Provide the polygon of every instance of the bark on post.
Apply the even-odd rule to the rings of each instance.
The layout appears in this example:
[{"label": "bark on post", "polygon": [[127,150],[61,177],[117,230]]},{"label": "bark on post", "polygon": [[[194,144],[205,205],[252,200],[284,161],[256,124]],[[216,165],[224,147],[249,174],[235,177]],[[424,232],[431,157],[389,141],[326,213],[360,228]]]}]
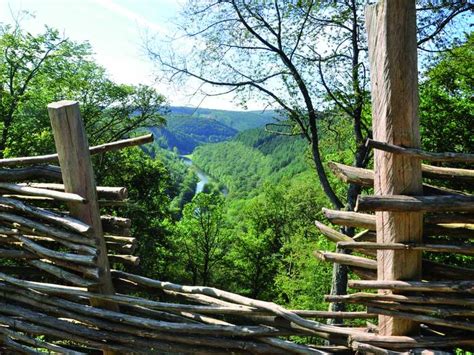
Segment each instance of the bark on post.
[{"label": "bark on post", "polygon": [[[90,291],[109,295],[114,293],[105,241],[103,235],[96,190],[96,185],[89,150],[88,142],[80,112],[78,103],[74,101],[60,101],[48,105],[48,111],[52,125],[55,142],[61,168],[65,191],[77,194],[85,198],[86,203],[69,203],[69,209],[72,216],[91,226],[91,235],[95,240],[99,253],[97,261],[100,272],[98,284],[89,288]],[[91,300],[93,305],[112,310],[118,310],[118,306],[108,301]]]},{"label": "bark on post", "polygon": [[[371,74],[373,131],[374,140],[405,147],[420,148],[419,123],[417,115],[418,105],[416,22],[415,1],[403,0],[381,0],[376,4],[368,7],[366,13]],[[376,195],[422,195],[421,163],[419,159],[376,150],[375,155],[375,172],[374,187]],[[408,242],[421,243],[422,239],[423,214],[419,212],[376,212],[377,243],[399,243]],[[421,276],[421,251],[379,250],[377,260],[378,280],[418,280]],[[387,316],[379,316],[379,331],[381,335],[403,335],[416,331],[417,325],[413,321]]]}]

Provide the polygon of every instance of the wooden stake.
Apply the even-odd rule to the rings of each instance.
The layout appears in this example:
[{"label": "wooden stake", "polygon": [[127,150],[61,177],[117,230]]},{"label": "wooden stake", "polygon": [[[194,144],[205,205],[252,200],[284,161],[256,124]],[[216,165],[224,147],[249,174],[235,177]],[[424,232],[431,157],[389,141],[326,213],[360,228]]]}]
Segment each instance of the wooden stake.
[{"label": "wooden stake", "polygon": [[[99,285],[88,287],[90,291],[108,295],[115,294],[111,278],[105,240],[103,234],[97,198],[97,192],[91,160],[88,142],[80,112],[78,103],[74,101],[60,101],[48,105],[48,111],[52,125],[55,142],[63,178],[64,187],[66,192],[72,192],[84,197],[88,202],[84,204],[73,203],[69,204],[71,216],[80,220],[90,226],[92,230],[91,234],[96,241],[98,252],[97,265],[100,271]],[[92,305],[118,311],[118,305],[109,301],[91,299]]]},{"label": "wooden stake", "polygon": [[[371,74],[372,96],[372,111],[374,139],[383,142],[411,148],[419,148],[420,144],[418,113],[418,82],[416,30],[416,10],[414,1],[398,0],[381,0],[376,4],[368,7],[366,13],[366,25],[368,33],[368,45]],[[422,195],[421,161],[418,159],[375,150],[375,166],[374,187],[376,195]],[[410,242],[421,243],[422,239],[423,214],[419,212],[408,213],[402,212],[376,212],[377,243],[397,243]],[[421,251],[384,250],[378,252],[378,280],[415,280],[421,278]],[[413,321],[383,315],[379,319],[380,335],[404,335],[416,331],[417,325]]]}]

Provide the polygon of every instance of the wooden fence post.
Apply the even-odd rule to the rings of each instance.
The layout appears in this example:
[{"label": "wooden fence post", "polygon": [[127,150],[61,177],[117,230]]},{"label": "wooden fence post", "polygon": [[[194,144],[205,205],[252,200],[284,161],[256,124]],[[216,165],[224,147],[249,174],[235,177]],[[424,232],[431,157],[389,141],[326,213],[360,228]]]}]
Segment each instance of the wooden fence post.
[{"label": "wooden fence post", "polygon": [[[373,132],[374,140],[406,147],[418,148],[420,144],[418,112],[417,49],[415,0],[381,0],[376,4],[368,7],[366,11],[366,19],[371,76]],[[376,195],[422,195],[421,160],[386,152],[375,149],[375,174],[374,187]],[[377,243],[385,243],[422,242],[422,222],[423,214],[419,212],[376,212]],[[421,276],[421,251],[382,250],[377,253],[378,280],[418,280]],[[416,331],[417,323],[393,317],[379,316],[379,335],[403,335]]]},{"label": "wooden fence post", "polygon": [[[52,127],[64,184],[65,191],[75,193],[85,198],[87,203],[70,203],[68,207],[72,216],[91,226],[91,233],[96,242],[99,253],[97,260],[99,271],[99,284],[88,289],[91,291],[104,294],[115,294],[111,278],[110,269],[100,216],[97,196],[95,179],[90,156],[88,142],[80,112],[78,101],[59,101],[48,105],[48,111]],[[93,300],[92,305],[113,310],[119,310],[115,303]]]}]

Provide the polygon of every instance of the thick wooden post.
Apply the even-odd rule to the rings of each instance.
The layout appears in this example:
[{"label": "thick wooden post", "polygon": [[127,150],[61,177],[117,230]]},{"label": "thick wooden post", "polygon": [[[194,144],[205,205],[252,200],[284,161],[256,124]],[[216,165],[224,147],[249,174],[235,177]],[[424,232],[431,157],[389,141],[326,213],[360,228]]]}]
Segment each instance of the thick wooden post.
[{"label": "thick wooden post", "polygon": [[[418,148],[420,144],[418,111],[418,86],[415,0],[380,0],[377,4],[367,7],[366,19],[371,76],[373,132],[375,140],[401,146]],[[394,154],[375,149],[375,174],[374,187],[376,195],[422,195],[421,163],[419,159]],[[422,242],[422,212],[376,212],[377,243]],[[418,280],[421,276],[421,251],[380,250],[377,255],[378,280]],[[404,335],[416,331],[418,325],[412,321],[386,316],[379,316],[379,331],[381,335]]]},{"label": "thick wooden post", "polygon": [[[48,111],[50,118],[63,179],[65,191],[77,194],[86,199],[86,203],[70,203],[68,207],[72,216],[91,226],[91,233],[95,240],[99,254],[97,260],[99,271],[99,284],[90,288],[90,291],[106,294],[113,294],[114,290],[111,278],[105,240],[104,240],[97,197],[96,186],[90,155],[88,142],[80,112],[78,103],[74,101],[59,101],[48,105]],[[114,303],[95,300],[91,304],[113,310],[118,310],[118,306]]]}]

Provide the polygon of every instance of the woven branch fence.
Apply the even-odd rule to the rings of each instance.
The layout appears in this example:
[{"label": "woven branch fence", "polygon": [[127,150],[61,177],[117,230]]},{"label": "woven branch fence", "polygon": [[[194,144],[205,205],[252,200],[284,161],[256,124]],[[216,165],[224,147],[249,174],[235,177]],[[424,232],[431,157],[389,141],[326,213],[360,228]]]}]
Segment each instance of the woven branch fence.
[{"label": "woven branch fence", "polygon": [[[420,160],[471,164],[474,160],[474,154],[425,152],[420,149],[416,115],[417,107],[415,9],[413,3],[402,0],[389,0],[370,7],[367,13],[371,64],[374,138],[366,143],[375,155],[374,171],[331,162],[328,167],[344,182],[375,190],[375,195],[359,195],[355,212],[322,209],[328,221],[337,226],[358,228],[360,232],[351,237],[318,221],[316,226],[324,236],[337,244],[337,252],[315,251],[315,257],[325,261],[346,266],[360,279],[348,281],[355,293],[325,296],[328,302],[360,304],[367,310],[359,312],[327,312],[308,310],[288,310],[274,303],[257,300],[210,287],[179,285],[111,269],[110,264],[137,264],[141,261],[133,254],[137,245],[136,237],[131,235],[131,220],[115,216],[128,201],[126,187],[96,186],[90,154],[99,154],[153,141],[150,135],[89,148],[77,102],[68,101],[50,104],[48,108],[58,154],[0,160],[0,353],[53,353],[76,354],[95,353],[292,354],[365,353],[371,354],[450,353],[455,349],[474,350],[474,269],[449,262],[436,262],[426,256],[445,253],[474,256],[474,196],[465,192],[474,190],[474,170],[423,165]],[[462,191],[432,185],[438,180],[449,180],[466,188]],[[411,95],[391,95],[401,87]],[[328,326],[325,319],[336,319],[340,324]],[[383,32],[389,28],[406,28],[410,30]],[[408,62],[400,65],[400,52]],[[101,216],[101,211],[112,212]]]},{"label": "woven branch fence", "polygon": [[[62,135],[69,138],[68,146],[57,145],[59,155],[0,160],[0,165],[10,167],[0,169],[0,258],[15,261],[0,270],[0,322],[1,346],[6,352],[33,353],[46,350],[62,353],[90,353],[98,350],[123,353],[305,353],[365,352],[386,353],[411,350],[474,348],[474,270],[423,259],[423,281],[377,281],[376,250],[424,251],[474,255],[474,209],[473,196],[462,192],[427,185],[428,196],[359,196],[357,213],[323,209],[325,216],[333,224],[364,229],[352,238],[317,221],[315,226],[330,240],[337,243],[339,250],[352,250],[359,255],[316,251],[314,255],[323,260],[348,266],[361,280],[350,280],[349,287],[359,290],[389,290],[382,293],[357,292],[348,295],[326,296],[329,302],[357,303],[368,307],[365,312],[326,312],[306,310],[288,310],[273,303],[256,300],[210,287],[186,286],[154,280],[99,265],[99,255],[104,252],[111,263],[136,264],[140,261],[133,253],[137,240],[130,234],[131,220],[110,215],[99,215],[100,229],[87,222],[77,208],[93,213],[90,200],[72,191],[71,176],[80,177],[87,169],[82,166],[66,171],[59,166],[47,165],[71,156],[70,149],[79,145],[69,140],[82,136],[77,130],[82,124],[77,103],[63,102],[50,109],[51,119],[77,120],[64,126],[76,128],[74,132],[60,129],[53,123],[55,137]],[[376,243],[376,216],[361,211],[425,211],[423,243]],[[406,318],[424,324],[419,336],[381,336],[373,320],[378,315]],[[116,210],[127,203],[127,189],[123,187],[103,187],[94,185],[96,205]],[[371,188],[374,179],[372,171],[331,163],[332,171],[344,181]],[[149,142],[154,138],[150,135],[79,150],[81,161],[89,161],[91,155]],[[454,169],[451,179],[474,183],[471,170]],[[428,166],[430,180],[441,168],[443,181],[451,169]],[[324,324],[326,318],[344,319],[346,324],[338,326]],[[351,325],[352,320],[369,320],[366,327]],[[326,340],[332,345],[310,345],[316,338]],[[112,290],[104,290],[104,275],[108,275]],[[99,231],[106,248],[101,249],[96,237]],[[132,296],[142,291],[154,296],[150,298]],[[303,344],[294,342],[292,336],[307,340]],[[390,149],[379,143],[376,149]],[[81,176],[81,183],[88,180]]]}]

